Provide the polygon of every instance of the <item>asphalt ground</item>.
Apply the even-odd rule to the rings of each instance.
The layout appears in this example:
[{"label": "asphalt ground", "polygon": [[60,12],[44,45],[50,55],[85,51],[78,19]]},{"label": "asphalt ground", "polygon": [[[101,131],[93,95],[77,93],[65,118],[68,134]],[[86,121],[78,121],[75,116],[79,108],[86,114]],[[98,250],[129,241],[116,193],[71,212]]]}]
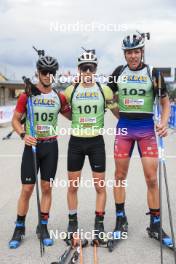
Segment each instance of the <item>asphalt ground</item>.
[{"label": "asphalt ground", "polygon": [[[57,260],[59,255],[63,253],[66,247],[62,240],[55,238],[53,247],[46,248],[45,256],[41,259],[40,254],[39,242],[36,237],[35,233],[37,221],[36,192],[33,193],[30,203],[30,207],[26,221],[26,234],[25,239],[20,247],[15,250],[8,249],[8,242],[12,235],[16,218],[16,212],[17,202],[20,191],[20,169],[21,157],[24,145],[23,141],[14,133],[10,140],[1,140],[11,129],[10,125],[4,127],[0,127],[0,263],[29,264],[50,263]],[[160,247],[159,242],[149,238],[146,232],[146,228],[149,223],[149,216],[145,216],[148,209],[146,199],[146,187],[140,160],[136,147],[131,160],[128,178],[126,209],[129,225],[129,230],[128,239],[119,243],[115,250],[110,254],[106,248],[98,248],[98,252],[99,264],[113,264],[117,263],[122,264],[153,264],[160,263]],[[66,194],[66,186],[53,187],[53,198],[52,207],[50,215],[49,228],[56,235],[66,230],[68,221],[67,199]],[[174,231],[176,231],[176,205],[175,207],[176,195],[175,165],[176,157],[176,134],[169,130],[169,135],[165,140],[165,153],[173,217],[174,227]],[[79,223],[79,227],[86,231],[92,231],[94,224],[95,198],[95,192],[94,188],[87,188],[83,185],[79,190],[79,207],[78,211]],[[67,179],[66,159],[69,136],[67,135],[58,138],[59,144],[59,158],[57,174],[58,181]],[[113,190],[109,187],[107,190],[107,200],[105,220],[105,228],[107,232],[113,230],[115,223],[115,209],[113,197]],[[107,158],[107,166],[106,179],[112,180],[114,176],[114,169],[113,150],[114,136],[105,135],[106,150]],[[164,187],[163,189],[163,213],[164,229],[170,234],[169,222]],[[84,264],[93,264],[93,248],[90,246],[83,250]],[[83,180],[91,180],[91,171],[87,158],[82,173]],[[164,263],[170,264],[174,263],[173,252],[164,248]],[[105,119],[105,127],[115,127],[116,120],[111,113],[107,113]],[[60,126],[67,129],[71,124],[60,115],[59,122]]]}]

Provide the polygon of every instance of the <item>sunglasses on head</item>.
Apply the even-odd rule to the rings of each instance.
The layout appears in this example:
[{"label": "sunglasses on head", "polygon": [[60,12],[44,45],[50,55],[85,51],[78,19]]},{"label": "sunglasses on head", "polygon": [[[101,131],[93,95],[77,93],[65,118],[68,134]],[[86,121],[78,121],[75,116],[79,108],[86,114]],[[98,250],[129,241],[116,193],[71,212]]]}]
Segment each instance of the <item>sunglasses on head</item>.
[{"label": "sunglasses on head", "polygon": [[80,70],[83,72],[87,72],[88,70],[92,73],[96,71],[97,66],[94,64],[84,64],[80,66]]},{"label": "sunglasses on head", "polygon": [[45,76],[49,73],[50,74],[55,75],[57,73],[55,71],[43,70],[41,70],[40,73]]}]

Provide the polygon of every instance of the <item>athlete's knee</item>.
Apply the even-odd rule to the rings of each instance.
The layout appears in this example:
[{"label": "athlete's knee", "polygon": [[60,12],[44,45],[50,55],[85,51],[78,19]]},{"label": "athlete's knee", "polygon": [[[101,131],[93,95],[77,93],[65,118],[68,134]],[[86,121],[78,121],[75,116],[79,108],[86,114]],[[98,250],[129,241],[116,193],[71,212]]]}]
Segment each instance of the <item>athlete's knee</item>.
[{"label": "athlete's knee", "polygon": [[95,184],[95,189],[98,194],[101,194],[106,193],[105,181],[103,180],[100,181],[96,183],[98,184]]},{"label": "athlete's knee", "polygon": [[124,181],[126,178],[127,173],[126,170],[120,170],[120,171],[116,169],[115,174],[115,179],[117,182],[122,181]]},{"label": "athlete's knee", "polygon": [[78,187],[79,186],[72,184],[68,186],[68,192],[71,193],[77,193],[78,189]]},{"label": "athlete's knee", "polygon": [[97,193],[104,193],[106,192],[106,188],[105,173],[103,172],[93,172],[93,181],[95,189]]},{"label": "athlete's knee", "polygon": [[21,198],[25,200],[28,200],[30,198],[34,188],[34,185],[23,185],[21,193]]},{"label": "athlete's knee", "polygon": [[80,183],[79,177],[75,177],[75,179],[73,178],[68,180],[68,192],[72,193],[76,193],[78,190]]},{"label": "athlete's knee", "polygon": [[149,189],[154,189],[158,187],[158,184],[157,177],[155,177],[151,176],[153,177],[148,177],[147,176],[146,181],[148,188]]},{"label": "athlete's knee", "polygon": [[69,180],[68,185],[68,192],[71,193],[76,193],[78,190],[79,184],[79,180],[78,179],[76,180]]},{"label": "athlete's knee", "polygon": [[48,182],[42,182],[41,187],[42,194],[46,195],[51,194],[52,189],[50,183]]}]

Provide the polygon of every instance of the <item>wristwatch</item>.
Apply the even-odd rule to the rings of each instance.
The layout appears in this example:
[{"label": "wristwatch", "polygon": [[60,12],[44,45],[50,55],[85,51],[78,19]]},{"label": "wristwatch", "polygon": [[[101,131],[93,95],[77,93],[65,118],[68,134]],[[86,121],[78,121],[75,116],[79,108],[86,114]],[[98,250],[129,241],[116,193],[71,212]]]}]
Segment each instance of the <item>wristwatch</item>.
[{"label": "wristwatch", "polygon": [[23,140],[25,136],[25,132],[21,132],[23,133],[20,133],[20,136],[22,140]]}]

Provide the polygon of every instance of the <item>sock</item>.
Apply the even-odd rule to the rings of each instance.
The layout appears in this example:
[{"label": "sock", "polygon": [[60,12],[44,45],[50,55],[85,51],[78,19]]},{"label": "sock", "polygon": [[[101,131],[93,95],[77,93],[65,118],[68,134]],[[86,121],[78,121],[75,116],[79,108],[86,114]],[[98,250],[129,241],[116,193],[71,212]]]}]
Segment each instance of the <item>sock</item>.
[{"label": "sock", "polygon": [[69,220],[76,220],[77,222],[77,213],[72,214],[71,215],[69,211]]},{"label": "sock", "polygon": [[77,214],[77,209],[73,209],[75,210],[69,210],[69,215],[73,215]]},{"label": "sock", "polygon": [[160,222],[160,208],[156,209],[153,209],[149,208],[150,212],[150,217],[151,215],[150,219],[150,223],[152,224],[155,223],[153,224]]},{"label": "sock", "polygon": [[153,216],[160,216],[160,208],[156,209],[153,209],[149,208],[150,212],[150,215]]},{"label": "sock", "polygon": [[41,223],[44,224],[48,224],[49,214],[50,213],[47,213],[41,212]]},{"label": "sock", "polygon": [[104,218],[105,212],[101,211],[97,212],[99,211],[95,211],[95,215],[98,216],[103,216]]},{"label": "sock", "polygon": [[16,222],[21,222],[25,223],[25,221],[26,215],[23,216],[17,215],[17,219]]},{"label": "sock", "polygon": [[101,211],[97,212],[99,211],[95,211],[96,219],[103,220],[104,220],[104,218],[105,212]]},{"label": "sock", "polygon": [[116,203],[115,205],[116,209],[116,216],[123,216],[121,217],[125,216],[125,208],[124,210],[125,203],[119,203],[121,204]]}]

